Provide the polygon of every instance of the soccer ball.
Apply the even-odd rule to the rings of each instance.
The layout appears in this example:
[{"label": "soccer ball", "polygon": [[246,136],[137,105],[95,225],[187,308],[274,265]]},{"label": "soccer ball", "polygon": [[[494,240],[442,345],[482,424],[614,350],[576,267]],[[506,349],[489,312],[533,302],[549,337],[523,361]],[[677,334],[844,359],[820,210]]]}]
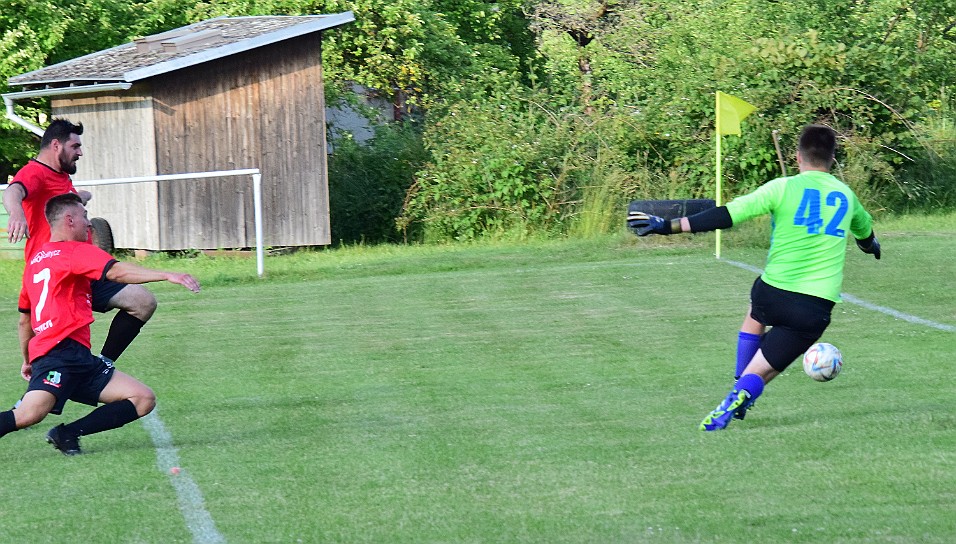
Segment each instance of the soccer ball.
[{"label": "soccer ball", "polygon": [[815,380],[823,382],[832,380],[838,376],[842,369],[843,361],[842,354],[838,348],[828,343],[817,343],[810,348],[804,355],[803,360],[803,367],[806,374]]}]

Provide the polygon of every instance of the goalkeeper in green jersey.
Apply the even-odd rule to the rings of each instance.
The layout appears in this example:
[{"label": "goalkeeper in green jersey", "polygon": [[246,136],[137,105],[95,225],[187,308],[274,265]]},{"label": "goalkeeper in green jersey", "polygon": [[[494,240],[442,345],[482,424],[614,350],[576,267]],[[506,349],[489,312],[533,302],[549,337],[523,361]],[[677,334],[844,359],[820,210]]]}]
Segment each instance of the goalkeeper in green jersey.
[{"label": "goalkeeper in green jersey", "polygon": [[725,229],[758,216],[770,214],[772,219],[772,241],[764,271],[753,284],[749,309],[738,335],[736,381],[730,393],[701,423],[700,430],[711,431],[725,429],[733,418],[742,419],[766,385],[819,339],[830,322],[832,308],[840,299],[848,236],[852,236],[861,250],[880,259],[881,249],[872,229],[872,218],[849,187],[828,172],[835,161],[836,133],[827,126],[811,125],[802,130],[796,155],[800,174],[772,180],[750,193],[721,206],[694,215],[668,220],[639,211],[629,212],[627,224],[639,236]]}]

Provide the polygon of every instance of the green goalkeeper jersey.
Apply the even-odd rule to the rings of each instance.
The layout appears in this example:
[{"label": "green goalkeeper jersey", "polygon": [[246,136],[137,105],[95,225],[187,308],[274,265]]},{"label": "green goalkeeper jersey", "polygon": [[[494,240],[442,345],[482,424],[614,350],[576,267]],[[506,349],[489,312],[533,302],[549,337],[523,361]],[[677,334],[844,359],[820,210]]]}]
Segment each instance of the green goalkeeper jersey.
[{"label": "green goalkeeper jersey", "polygon": [[735,225],[761,215],[771,214],[771,245],[762,277],[763,281],[775,287],[839,302],[842,285],[848,234],[862,240],[872,233],[872,218],[849,187],[829,173],[818,171],[806,171],[795,176],[773,179],[752,192],[734,199],[726,205]]}]

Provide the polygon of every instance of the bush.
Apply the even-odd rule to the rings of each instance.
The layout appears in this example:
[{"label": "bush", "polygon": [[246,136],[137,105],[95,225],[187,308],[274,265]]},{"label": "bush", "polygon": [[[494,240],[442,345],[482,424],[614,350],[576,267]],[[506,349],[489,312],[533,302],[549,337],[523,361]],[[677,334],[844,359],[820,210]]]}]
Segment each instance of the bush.
[{"label": "bush", "polygon": [[431,159],[419,173],[409,194],[400,224],[405,229],[420,227],[424,241],[467,240],[490,234],[521,237],[534,231],[550,231],[559,229],[564,213],[563,205],[573,196],[573,181],[568,179],[569,152],[574,140],[574,128],[569,117],[558,117],[542,106],[517,87],[510,97],[500,96],[493,100],[461,100],[450,104],[430,116],[432,120],[424,136]]},{"label": "bush", "polygon": [[402,209],[403,200],[416,172],[424,162],[425,154],[420,134],[413,124],[386,124],[377,127],[375,137],[365,144],[360,144],[349,138],[340,138],[335,141],[335,152],[328,158],[331,230],[334,245],[356,243],[376,243],[401,241],[395,221]]},{"label": "bush", "polygon": [[944,94],[942,99],[932,103],[935,114],[928,116],[920,131],[925,134],[924,147],[921,152],[914,157],[912,162],[902,168],[899,176],[900,184],[905,187],[918,189],[912,198],[895,203],[901,212],[915,209],[926,211],[935,211],[956,208],[956,118],[953,114],[953,108]]}]

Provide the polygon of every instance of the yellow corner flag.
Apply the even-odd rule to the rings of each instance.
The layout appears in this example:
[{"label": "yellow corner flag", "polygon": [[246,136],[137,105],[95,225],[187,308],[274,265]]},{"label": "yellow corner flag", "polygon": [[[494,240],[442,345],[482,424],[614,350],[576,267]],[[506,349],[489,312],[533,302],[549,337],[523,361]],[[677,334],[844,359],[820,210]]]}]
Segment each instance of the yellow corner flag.
[{"label": "yellow corner flag", "polygon": [[[718,207],[722,205],[722,178],[721,135],[741,135],[740,122],[757,108],[745,101],[717,90],[716,95],[716,181],[715,202]],[[715,234],[715,255],[719,260],[721,256],[721,231],[717,230]]]},{"label": "yellow corner flag", "polygon": [[733,96],[717,91],[716,95],[717,113],[716,111],[717,125],[717,130],[719,135],[741,135],[740,122],[756,109],[754,106],[743,100]]}]

